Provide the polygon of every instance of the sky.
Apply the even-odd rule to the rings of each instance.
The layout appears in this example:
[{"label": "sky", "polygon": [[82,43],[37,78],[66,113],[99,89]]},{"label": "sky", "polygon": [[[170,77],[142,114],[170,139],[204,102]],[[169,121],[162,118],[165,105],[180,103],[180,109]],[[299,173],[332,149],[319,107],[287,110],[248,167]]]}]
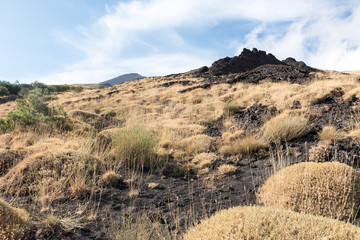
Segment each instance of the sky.
[{"label": "sky", "polygon": [[97,83],[123,74],[136,72],[144,76],[158,76],[188,71],[203,66],[210,66],[212,62],[222,57],[239,55],[243,48],[255,48],[272,53],[281,60],[291,56],[313,67],[339,71],[360,69],[360,1],[356,0],[220,0],[61,0],[12,0],[0,2],[0,80],[25,83],[39,81],[48,84]]}]

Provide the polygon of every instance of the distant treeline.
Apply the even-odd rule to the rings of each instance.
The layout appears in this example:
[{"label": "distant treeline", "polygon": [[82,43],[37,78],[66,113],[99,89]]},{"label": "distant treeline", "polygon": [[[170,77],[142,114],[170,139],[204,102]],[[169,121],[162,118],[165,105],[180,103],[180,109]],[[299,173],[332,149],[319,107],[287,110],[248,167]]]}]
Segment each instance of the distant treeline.
[{"label": "distant treeline", "polygon": [[41,89],[46,92],[51,93],[57,93],[69,91],[81,92],[84,88],[80,86],[62,85],[47,85],[36,81],[30,84],[21,84],[17,83],[17,82],[13,84],[9,82],[5,81],[0,81],[0,97],[2,96],[19,95],[23,96],[27,94],[30,90],[39,89],[37,88]]}]

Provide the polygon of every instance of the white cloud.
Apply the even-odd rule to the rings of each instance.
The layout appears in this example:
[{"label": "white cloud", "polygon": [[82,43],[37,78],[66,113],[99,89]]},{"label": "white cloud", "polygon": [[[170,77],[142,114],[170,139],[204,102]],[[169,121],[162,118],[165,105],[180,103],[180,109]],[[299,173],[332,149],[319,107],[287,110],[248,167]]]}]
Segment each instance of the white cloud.
[{"label": "white cloud", "polygon": [[360,5],[351,9],[352,13],[350,16],[344,17],[344,13],[346,9],[333,7],[319,12],[317,15],[307,17],[293,22],[287,26],[285,34],[280,34],[274,33],[264,26],[249,33],[246,37],[246,42],[239,47],[238,53],[242,47],[249,47],[253,46],[261,49],[265,49],[273,53],[280,58],[284,58],[290,56],[306,61],[308,64],[318,68],[340,70],[360,69],[360,32],[356,30],[360,27]]},{"label": "white cloud", "polygon": [[[290,56],[300,59],[316,67],[335,69],[360,69],[360,63],[356,63],[355,59],[359,57],[360,33],[356,30],[360,25],[360,9],[357,1],[338,2],[334,0],[326,1],[300,0],[296,1],[280,0],[269,1],[265,0],[226,0],[222,1],[214,0],[146,0],[142,1],[135,0],[127,2],[121,2],[112,7],[108,7],[107,14],[99,19],[91,26],[79,26],[74,33],[57,32],[55,36],[58,41],[69,45],[82,52],[86,57],[80,62],[69,66],[63,72],[51,74],[37,79],[46,82],[52,81],[73,83],[78,82],[97,82],[111,78],[121,73],[136,72],[145,75],[160,75],[186,71],[204,65],[208,65],[218,57],[218,50],[195,45],[187,36],[180,34],[186,31],[203,31],[221,23],[234,21],[249,22],[257,26],[246,35],[245,41],[235,46],[238,39],[231,40],[228,44],[233,47],[234,54],[239,52],[243,47],[256,47],[273,53],[281,59]],[[343,13],[349,10],[354,10],[350,17],[344,18]]]}]

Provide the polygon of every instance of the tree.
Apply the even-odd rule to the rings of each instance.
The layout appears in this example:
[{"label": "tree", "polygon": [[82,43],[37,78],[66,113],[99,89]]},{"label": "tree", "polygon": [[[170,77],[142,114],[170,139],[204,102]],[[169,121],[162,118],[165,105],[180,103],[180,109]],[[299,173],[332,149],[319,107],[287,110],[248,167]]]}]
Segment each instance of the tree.
[{"label": "tree", "polygon": [[0,96],[9,96],[10,95],[9,91],[6,87],[0,86]]}]

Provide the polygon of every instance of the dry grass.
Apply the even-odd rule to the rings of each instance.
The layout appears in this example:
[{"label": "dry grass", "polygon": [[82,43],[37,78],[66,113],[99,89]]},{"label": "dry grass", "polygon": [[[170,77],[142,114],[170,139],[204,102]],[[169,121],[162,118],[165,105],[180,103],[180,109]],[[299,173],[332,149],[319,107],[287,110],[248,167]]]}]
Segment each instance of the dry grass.
[{"label": "dry grass", "polygon": [[265,140],[254,135],[250,135],[245,137],[241,139],[236,140],[228,145],[226,145],[220,148],[219,151],[222,155],[227,156],[240,155],[238,154],[246,155],[250,155],[259,151],[267,146],[267,144]]},{"label": "dry grass", "polygon": [[94,183],[98,177],[104,170],[103,163],[91,156],[75,151],[68,151],[66,152],[59,152],[51,153],[49,152],[39,153],[31,155],[18,164],[0,179],[0,188],[7,193],[14,195],[25,196],[23,195],[34,194],[44,203],[50,203],[56,199],[67,198],[81,198],[91,190],[95,185]]},{"label": "dry grass", "polygon": [[324,143],[319,143],[319,144],[312,147],[309,151],[309,160],[312,162],[325,162],[330,160],[330,150],[328,144]]},{"label": "dry grass", "polygon": [[307,118],[303,115],[298,115],[292,114],[285,112],[271,119],[265,123],[261,130],[263,134],[264,138],[270,141],[280,141],[278,140],[288,141],[303,136],[307,131],[308,122]]},{"label": "dry grass", "polygon": [[229,164],[225,164],[221,165],[218,169],[218,172],[221,174],[231,174],[237,171],[237,167]]},{"label": "dry grass", "polygon": [[155,153],[155,147],[157,143],[155,136],[151,130],[143,126],[137,125],[131,127],[121,128],[113,135],[111,152],[115,159],[120,165],[125,166],[129,168],[136,169],[150,169],[153,165],[156,156]]},{"label": "dry grass", "polygon": [[317,216],[300,214],[292,211],[278,209],[270,207],[253,207],[236,207],[220,211],[208,219],[204,220],[196,226],[188,230],[183,236],[184,240],[211,240],[215,239],[230,240],[235,240],[239,239],[250,240],[277,239],[281,240],[294,239],[347,239],[360,240],[360,229],[350,224],[328,218]]},{"label": "dry grass", "polygon": [[182,140],[180,144],[180,147],[185,150],[187,154],[197,154],[203,152],[208,152],[213,145],[214,144],[214,140],[212,137],[202,134],[198,135],[196,135]]},{"label": "dry grass", "polygon": [[109,170],[102,175],[102,179],[104,186],[109,187],[116,187],[120,185],[118,184],[121,184],[123,179],[122,178],[121,176],[114,171],[113,170]]},{"label": "dry grass", "polygon": [[151,182],[149,183],[148,184],[148,188],[153,189],[157,188],[159,185],[158,183]]},{"label": "dry grass", "polygon": [[6,202],[4,200],[0,199],[0,238],[1,240],[16,239],[20,239],[23,237],[27,223],[30,219],[30,215],[23,209],[14,208]]},{"label": "dry grass", "polygon": [[176,239],[176,232],[172,232],[167,229],[164,229],[157,218],[155,218],[145,212],[135,215],[134,214],[128,215],[123,214],[122,223],[113,221],[111,229],[108,234],[110,238],[116,240],[120,239],[133,240],[171,240]]},{"label": "dry grass", "polygon": [[324,141],[327,141],[335,143],[345,139],[346,138],[346,134],[344,131],[338,130],[333,126],[324,126],[320,133],[318,134],[320,139]]},{"label": "dry grass", "polygon": [[214,153],[202,153],[195,155],[195,156],[191,162],[197,166],[197,168],[201,169],[208,166],[209,165],[214,162],[217,158],[216,154]]},{"label": "dry grass", "polygon": [[279,171],[270,177],[259,190],[258,197],[259,202],[269,206],[274,206],[292,210],[302,213],[306,213],[324,216],[342,220],[352,220],[358,212],[360,205],[360,174],[354,169],[344,164],[336,162],[317,163],[309,162],[304,162],[287,167]]}]

